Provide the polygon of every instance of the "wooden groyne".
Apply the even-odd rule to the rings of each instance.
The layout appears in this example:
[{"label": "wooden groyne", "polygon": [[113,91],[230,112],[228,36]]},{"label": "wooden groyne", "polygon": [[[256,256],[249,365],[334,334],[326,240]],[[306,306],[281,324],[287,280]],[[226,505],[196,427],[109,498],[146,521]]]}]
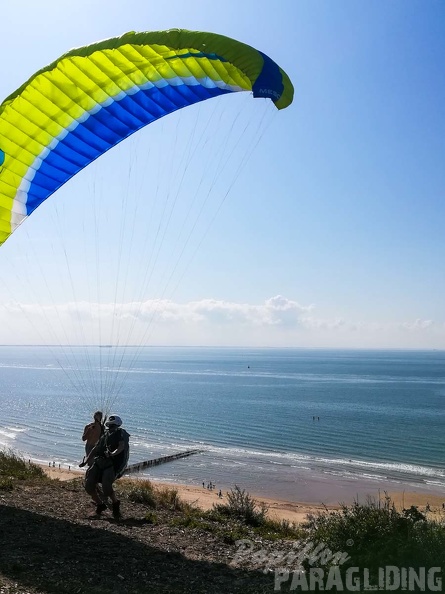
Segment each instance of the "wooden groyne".
[{"label": "wooden groyne", "polygon": [[124,474],[127,474],[140,471],[144,469],[173,461],[179,459],[184,458],[196,454],[204,452],[206,450],[198,449],[193,449],[182,452],[149,460],[138,463],[132,464],[126,467]]}]

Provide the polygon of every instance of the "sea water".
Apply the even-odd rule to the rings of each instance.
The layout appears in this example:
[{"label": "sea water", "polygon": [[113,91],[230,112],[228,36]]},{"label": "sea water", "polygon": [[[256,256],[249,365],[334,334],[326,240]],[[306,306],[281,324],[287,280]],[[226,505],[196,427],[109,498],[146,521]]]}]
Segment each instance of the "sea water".
[{"label": "sea water", "polygon": [[33,347],[5,347],[0,347],[0,443],[42,463],[76,467],[83,455],[82,430],[97,407],[121,415],[131,438],[131,463],[197,448],[205,450],[199,454],[149,469],[146,474],[155,480],[202,485],[211,481],[224,490],[236,484],[253,493],[291,499],[329,502],[350,499],[355,495],[382,490],[430,490],[445,494],[445,351],[387,351],[296,349],[163,348]]}]

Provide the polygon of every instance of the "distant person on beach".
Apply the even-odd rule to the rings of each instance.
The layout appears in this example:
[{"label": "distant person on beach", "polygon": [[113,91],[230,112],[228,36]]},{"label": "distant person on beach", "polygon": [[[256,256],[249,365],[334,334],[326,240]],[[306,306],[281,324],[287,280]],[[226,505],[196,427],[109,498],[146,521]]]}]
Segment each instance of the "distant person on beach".
[{"label": "distant person on beach", "polygon": [[82,441],[85,441],[85,454],[87,458],[95,445],[96,445],[104,431],[103,424],[102,425],[103,413],[100,411],[96,411],[93,416],[93,422],[85,426],[82,437]]},{"label": "distant person on beach", "polygon": [[[96,445],[90,452],[86,460],[80,466],[91,465],[87,471],[85,482],[85,489],[96,504],[96,518],[107,509],[106,500],[111,498],[113,515],[116,519],[120,517],[120,502],[117,498],[113,489],[113,484],[123,473],[127,465],[129,454],[129,435],[126,430],[122,428],[122,419],[117,415],[110,415],[106,423],[106,429]],[[105,501],[102,500],[97,488],[98,483],[101,483]]]}]

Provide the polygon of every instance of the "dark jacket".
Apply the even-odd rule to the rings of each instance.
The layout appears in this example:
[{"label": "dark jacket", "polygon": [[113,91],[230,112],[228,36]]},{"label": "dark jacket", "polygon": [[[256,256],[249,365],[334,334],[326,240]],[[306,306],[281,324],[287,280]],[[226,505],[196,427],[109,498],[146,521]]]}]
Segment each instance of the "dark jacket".
[{"label": "dark jacket", "polygon": [[123,451],[117,455],[109,458],[112,462],[115,472],[116,478],[122,475],[127,465],[129,454],[129,435],[126,430],[122,428],[119,428],[114,431],[105,430],[97,445],[97,449],[95,453],[97,458],[105,458],[105,452],[107,451],[111,452],[116,450],[120,442],[123,441],[125,446]]}]

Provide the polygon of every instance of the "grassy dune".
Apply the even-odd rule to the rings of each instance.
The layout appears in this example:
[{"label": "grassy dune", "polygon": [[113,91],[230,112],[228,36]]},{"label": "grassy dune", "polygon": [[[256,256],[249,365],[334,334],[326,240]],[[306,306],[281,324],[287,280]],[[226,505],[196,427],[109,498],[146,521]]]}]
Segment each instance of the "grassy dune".
[{"label": "grassy dune", "polygon": [[[64,482],[47,478],[40,467],[30,464],[12,452],[1,452],[0,457],[0,523],[2,538],[0,561],[0,593],[123,593],[257,594],[280,591],[339,591],[340,583],[345,591],[353,568],[359,568],[361,578],[365,568],[369,585],[378,585],[380,567],[410,568],[420,576],[422,568],[445,567],[445,524],[443,519],[431,519],[414,507],[398,512],[388,496],[383,503],[372,501],[310,516],[303,525],[269,519],[267,506],[259,505],[248,493],[235,485],[226,500],[206,512],[182,501],[174,488],[158,488],[149,481],[119,480],[116,487],[122,502],[123,519],[116,521],[108,510],[99,520],[89,518],[94,509],[84,491],[81,477]],[[426,585],[426,591],[438,591],[432,582]],[[364,591],[361,582],[359,588],[351,591]],[[402,584],[393,591],[402,591]]]}]

